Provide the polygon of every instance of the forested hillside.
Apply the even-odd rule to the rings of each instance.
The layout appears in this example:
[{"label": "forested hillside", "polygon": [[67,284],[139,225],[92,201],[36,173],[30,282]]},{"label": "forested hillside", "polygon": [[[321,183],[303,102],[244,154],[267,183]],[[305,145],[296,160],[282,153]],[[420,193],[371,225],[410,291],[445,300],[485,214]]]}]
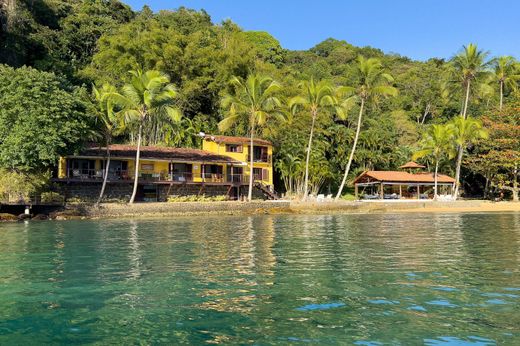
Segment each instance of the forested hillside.
[{"label": "forested hillside", "polygon": [[[518,82],[520,71],[515,60],[508,57],[497,59],[482,48],[461,41],[461,52],[454,52],[454,59],[433,58],[423,62],[392,54],[387,54],[376,48],[354,46],[345,41],[330,38],[305,51],[287,51],[270,33],[245,31],[232,22],[213,23],[206,12],[183,8],[155,13],[146,7],[136,13],[117,0],[3,0],[1,10],[0,65],[0,165],[3,170],[25,174],[41,173],[54,165],[58,156],[75,150],[85,142],[103,141],[98,114],[103,111],[92,92],[93,88],[111,85],[118,89],[131,80],[130,70],[157,70],[166,74],[177,89],[176,105],[182,113],[182,120],[158,119],[144,129],[144,145],[200,146],[198,132],[218,133],[218,124],[230,113],[221,102],[224,97],[236,91],[230,81],[234,76],[243,81],[250,75],[268,76],[280,86],[277,98],[281,101],[277,111],[285,119],[271,118],[258,129],[258,135],[273,141],[276,149],[274,164],[279,176],[277,189],[297,193],[302,191],[310,129],[314,123],[308,175],[310,192],[336,192],[341,182],[351,154],[353,159],[346,183],[363,170],[395,169],[412,158],[413,154],[424,147],[431,126],[448,124],[455,154],[436,157],[425,155],[420,160],[432,169],[437,162],[440,171],[455,176],[458,165],[466,194],[477,194],[494,189],[517,193],[519,142],[508,137],[518,134]],[[301,100],[309,95],[309,85],[322,82],[332,97],[321,103],[313,116],[311,104]],[[483,122],[487,136],[468,136],[455,129],[457,116]],[[135,141],[135,126],[127,126],[117,133],[112,141],[124,143]],[[249,135],[249,127],[246,121],[239,121],[225,130],[226,134]],[[360,128],[356,151],[352,151],[359,119]]]}]

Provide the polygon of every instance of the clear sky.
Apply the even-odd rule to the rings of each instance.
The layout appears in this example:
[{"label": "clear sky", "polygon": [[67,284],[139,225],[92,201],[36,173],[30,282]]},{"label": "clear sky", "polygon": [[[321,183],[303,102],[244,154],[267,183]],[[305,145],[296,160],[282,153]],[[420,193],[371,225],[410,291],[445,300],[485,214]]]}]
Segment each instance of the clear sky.
[{"label": "clear sky", "polygon": [[460,49],[462,45],[472,42],[495,55],[512,55],[520,59],[520,0],[332,0],[252,0],[122,0],[138,11],[145,3],[154,10],[168,9],[172,10],[182,6],[195,9],[205,9],[211,16],[214,24],[229,18],[246,30],[259,30],[268,32],[278,39],[284,48],[296,50],[309,48],[329,37],[344,40],[357,46],[370,46],[416,59],[423,60],[433,57],[449,58]]}]

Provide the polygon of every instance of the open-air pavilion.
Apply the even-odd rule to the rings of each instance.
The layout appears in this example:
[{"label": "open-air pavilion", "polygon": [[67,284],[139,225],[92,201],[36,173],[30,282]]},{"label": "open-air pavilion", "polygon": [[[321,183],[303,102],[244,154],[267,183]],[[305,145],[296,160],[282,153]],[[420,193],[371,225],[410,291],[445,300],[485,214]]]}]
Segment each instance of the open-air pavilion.
[{"label": "open-air pavilion", "polygon": [[[434,174],[429,172],[424,172],[414,173],[402,171],[365,171],[354,180],[356,198],[362,197],[366,199],[426,199],[433,198],[433,189],[435,182]],[[444,174],[437,174],[438,195],[451,195],[456,180]],[[408,169],[413,169],[422,168],[421,166],[414,163],[409,163],[399,168]]]}]

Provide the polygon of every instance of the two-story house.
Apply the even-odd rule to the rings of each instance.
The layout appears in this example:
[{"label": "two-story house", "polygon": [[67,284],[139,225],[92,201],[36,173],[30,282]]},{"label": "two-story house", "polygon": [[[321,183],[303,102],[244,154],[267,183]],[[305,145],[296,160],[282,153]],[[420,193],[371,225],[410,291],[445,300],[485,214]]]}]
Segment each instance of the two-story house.
[{"label": "two-story house", "polygon": [[[249,138],[239,137],[204,135],[202,149],[162,147],[158,146],[141,146],[137,200],[148,201],[165,201],[170,195],[226,195],[232,199],[238,199],[245,195],[250,177]],[[58,167],[58,176],[55,181],[66,198],[77,198],[83,200],[94,199],[99,193],[104,175],[108,168],[108,181],[106,191],[107,199],[124,200],[130,195],[135,173],[135,164],[136,146],[113,144],[110,148],[110,166],[106,167],[106,147],[91,146],[84,149],[77,154],[61,158]],[[253,146],[254,156],[253,170],[257,196],[274,197],[267,192],[273,189],[272,145],[268,140],[256,139]]]}]

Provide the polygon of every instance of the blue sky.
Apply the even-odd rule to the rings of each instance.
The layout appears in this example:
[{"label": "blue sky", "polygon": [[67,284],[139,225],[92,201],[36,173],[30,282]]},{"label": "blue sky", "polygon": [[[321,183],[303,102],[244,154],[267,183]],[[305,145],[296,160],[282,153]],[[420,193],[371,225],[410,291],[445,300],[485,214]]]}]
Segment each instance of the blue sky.
[{"label": "blue sky", "polygon": [[520,58],[520,27],[518,20],[520,9],[520,1],[488,0],[341,0],[290,1],[278,0],[219,0],[122,0],[138,11],[145,3],[155,11],[162,9],[175,9],[182,6],[199,10],[204,9],[211,15],[213,22],[218,23],[225,19],[231,19],[245,30],[259,30],[268,32],[278,39],[284,48],[293,49],[307,49],[329,37],[344,40],[358,46],[370,45],[386,52],[398,53],[415,59],[424,60],[432,57],[449,58],[460,49],[463,44],[473,42],[494,55],[511,55]]}]

